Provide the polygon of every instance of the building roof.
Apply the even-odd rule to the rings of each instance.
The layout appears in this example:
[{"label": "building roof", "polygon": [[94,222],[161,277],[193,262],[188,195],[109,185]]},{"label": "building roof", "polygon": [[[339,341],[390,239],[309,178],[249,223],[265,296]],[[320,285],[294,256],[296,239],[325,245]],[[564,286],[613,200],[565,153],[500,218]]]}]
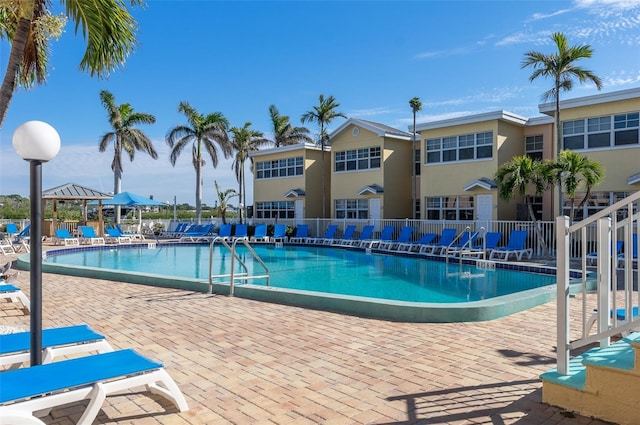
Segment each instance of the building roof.
[{"label": "building roof", "polygon": [[[448,119],[417,124],[416,125],[416,131],[419,131],[450,127],[458,125],[469,124],[489,121],[498,120],[504,121],[523,126],[527,124],[528,118],[503,110],[470,115],[469,115]],[[411,129],[412,125],[408,127]]]},{"label": "building roof", "polygon": [[[254,157],[258,156],[271,154],[275,153],[279,153],[306,149],[311,150],[315,150],[320,151],[322,146],[311,143],[298,143],[300,144],[295,144],[276,147],[254,151],[249,152],[249,157]],[[325,146],[325,151],[331,151],[330,146]]]},{"label": "building roof", "polygon": [[464,191],[470,191],[478,187],[487,190],[493,190],[497,189],[497,184],[491,179],[487,177],[482,177],[475,180],[469,184],[464,187]]},{"label": "building roof", "polygon": [[[599,94],[570,99],[562,100],[560,102],[560,110],[587,106],[611,102],[615,102],[632,99],[640,99],[640,88],[633,88],[630,89]],[[552,116],[555,116],[555,101],[538,105],[540,113]]]},{"label": "building roof", "polygon": [[343,132],[351,125],[363,128],[376,134],[380,137],[387,137],[411,141],[411,134],[383,124],[355,118],[350,118],[341,125],[329,135],[329,140],[333,139]]},{"label": "building roof", "polygon": [[372,184],[363,187],[356,193],[359,195],[363,195],[368,193],[371,194],[379,194],[384,193],[384,191],[383,187],[377,184]]},{"label": "building roof", "polygon": [[113,196],[107,193],[102,192],[74,183],[69,183],[46,190],[42,192],[42,199],[56,199],[79,200],[89,200],[111,199]]},{"label": "building roof", "polygon": [[288,198],[291,197],[302,197],[306,196],[306,192],[302,189],[298,188],[294,189],[290,189],[290,190],[286,192],[284,196]]}]

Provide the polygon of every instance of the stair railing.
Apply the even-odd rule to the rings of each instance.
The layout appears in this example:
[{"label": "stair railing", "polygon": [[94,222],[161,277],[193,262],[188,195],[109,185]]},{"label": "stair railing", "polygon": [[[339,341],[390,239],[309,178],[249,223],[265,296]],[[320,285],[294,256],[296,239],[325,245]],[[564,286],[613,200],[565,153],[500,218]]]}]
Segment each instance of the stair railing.
[{"label": "stair railing", "polygon": [[[611,336],[640,327],[640,318],[633,315],[633,308],[640,306],[640,294],[634,302],[633,281],[634,269],[637,265],[637,258],[633,259],[633,252],[638,253],[638,246],[633,247],[634,237],[634,229],[637,233],[640,216],[636,208],[640,199],[640,192],[636,192],[628,197],[604,209],[577,223],[571,225],[567,216],[556,217],[557,269],[557,369],[560,374],[569,374],[569,363],[571,350],[597,342],[603,347],[609,346]],[[573,270],[574,276],[576,272],[580,276],[581,310],[581,320],[580,337],[571,341],[572,334],[570,316],[571,249],[573,244],[580,243],[581,261],[580,270]],[[590,283],[595,282],[597,291],[595,312],[588,306],[587,297]],[[597,253],[595,272],[587,267],[587,255],[594,246]],[[597,326],[596,334],[588,335],[590,318],[594,313]],[[612,247],[616,247],[618,240],[623,240],[624,258],[620,258]],[[617,312],[621,307],[624,311],[626,320],[622,322],[617,319]]]}]

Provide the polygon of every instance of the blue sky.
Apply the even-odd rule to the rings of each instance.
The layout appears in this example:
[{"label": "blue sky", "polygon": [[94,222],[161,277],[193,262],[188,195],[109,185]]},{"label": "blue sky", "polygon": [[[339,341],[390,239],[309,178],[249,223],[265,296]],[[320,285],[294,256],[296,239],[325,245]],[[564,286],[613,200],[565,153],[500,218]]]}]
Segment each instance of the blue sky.
[{"label": "blue sky", "polygon": [[[98,152],[99,137],[110,129],[98,95],[103,88],[113,93],[118,103],[130,103],[137,111],[155,114],[157,123],[143,127],[160,155],[156,161],[139,152],[133,162],[124,159],[123,189],[164,201],[195,204],[195,174],[187,148],[172,168],[164,137],[170,128],[187,122],[177,111],[178,102],[186,100],[201,113],[222,112],[234,126],[242,127],[247,122],[270,137],[268,106],[274,104],[298,126],[301,115],[318,103],[318,94],[333,95],[347,117],[366,119],[406,130],[413,120],[408,101],[418,95],[424,106],[417,119],[419,123],[503,109],[525,116],[537,116],[542,93],[551,87],[552,81],[527,81],[532,70],[519,68],[525,52],[532,50],[548,53],[555,51],[548,37],[554,31],[565,32],[571,44],[590,44],[595,56],[581,64],[603,78],[603,93],[640,86],[640,0],[508,1],[188,1],[148,0],[146,9],[133,9],[139,26],[139,45],[124,67],[102,81],[77,70],[84,50],[84,41],[69,22],[62,38],[52,44],[49,76],[46,85],[16,92],[0,133],[0,194],[29,195],[29,166],[14,153],[10,140],[16,127],[27,120],[45,120],[58,130],[63,144],[59,155],[43,167],[43,189],[73,181],[106,192],[113,191],[112,152]],[[224,188],[238,188],[229,160],[221,161],[215,170],[209,162],[204,171],[203,202],[213,206],[215,196],[214,179]],[[578,84],[564,99],[598,93],[594,86]],[[4,75],[10,45],[0,39],[0,72]],[[247,202],[252,203],[252,187],[249,180]],[[337,119],[329,129],[338,127],[343,120]],[[315,137],[319,129],[308,126]]]}]

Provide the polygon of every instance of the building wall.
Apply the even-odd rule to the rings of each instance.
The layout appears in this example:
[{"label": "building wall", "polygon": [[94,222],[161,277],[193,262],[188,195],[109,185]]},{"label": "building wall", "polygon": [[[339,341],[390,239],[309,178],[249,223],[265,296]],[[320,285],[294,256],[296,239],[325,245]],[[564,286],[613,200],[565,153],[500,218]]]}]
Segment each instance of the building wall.
[{"label": "building wall", "polygon": [[[383,180],[381,183],[385,190],[384,197],[382,218],[403,218],[412,217],[412,188],[411,184],[413,165],[413,152],[410,141],[385,138],[384,143]],[[406,184],[399,184],[396,182],[406,182]]]}]

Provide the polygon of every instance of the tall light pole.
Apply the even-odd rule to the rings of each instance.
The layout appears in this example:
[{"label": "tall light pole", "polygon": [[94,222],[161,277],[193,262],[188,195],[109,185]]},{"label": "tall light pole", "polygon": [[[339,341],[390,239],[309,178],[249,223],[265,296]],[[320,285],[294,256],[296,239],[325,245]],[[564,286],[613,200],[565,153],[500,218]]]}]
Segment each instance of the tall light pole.
[{"label": "tall light pole", "polygon": [[53,127],[43,121],[29,121],[20,125],[14,132],[12,142],[14,149],[19,156],[30,163],[30,283],[30,315],[30,362],[31,366],[42,364],[42,212],[42,164],[54,158],[60,150],[61,143],[59,135]]}]

